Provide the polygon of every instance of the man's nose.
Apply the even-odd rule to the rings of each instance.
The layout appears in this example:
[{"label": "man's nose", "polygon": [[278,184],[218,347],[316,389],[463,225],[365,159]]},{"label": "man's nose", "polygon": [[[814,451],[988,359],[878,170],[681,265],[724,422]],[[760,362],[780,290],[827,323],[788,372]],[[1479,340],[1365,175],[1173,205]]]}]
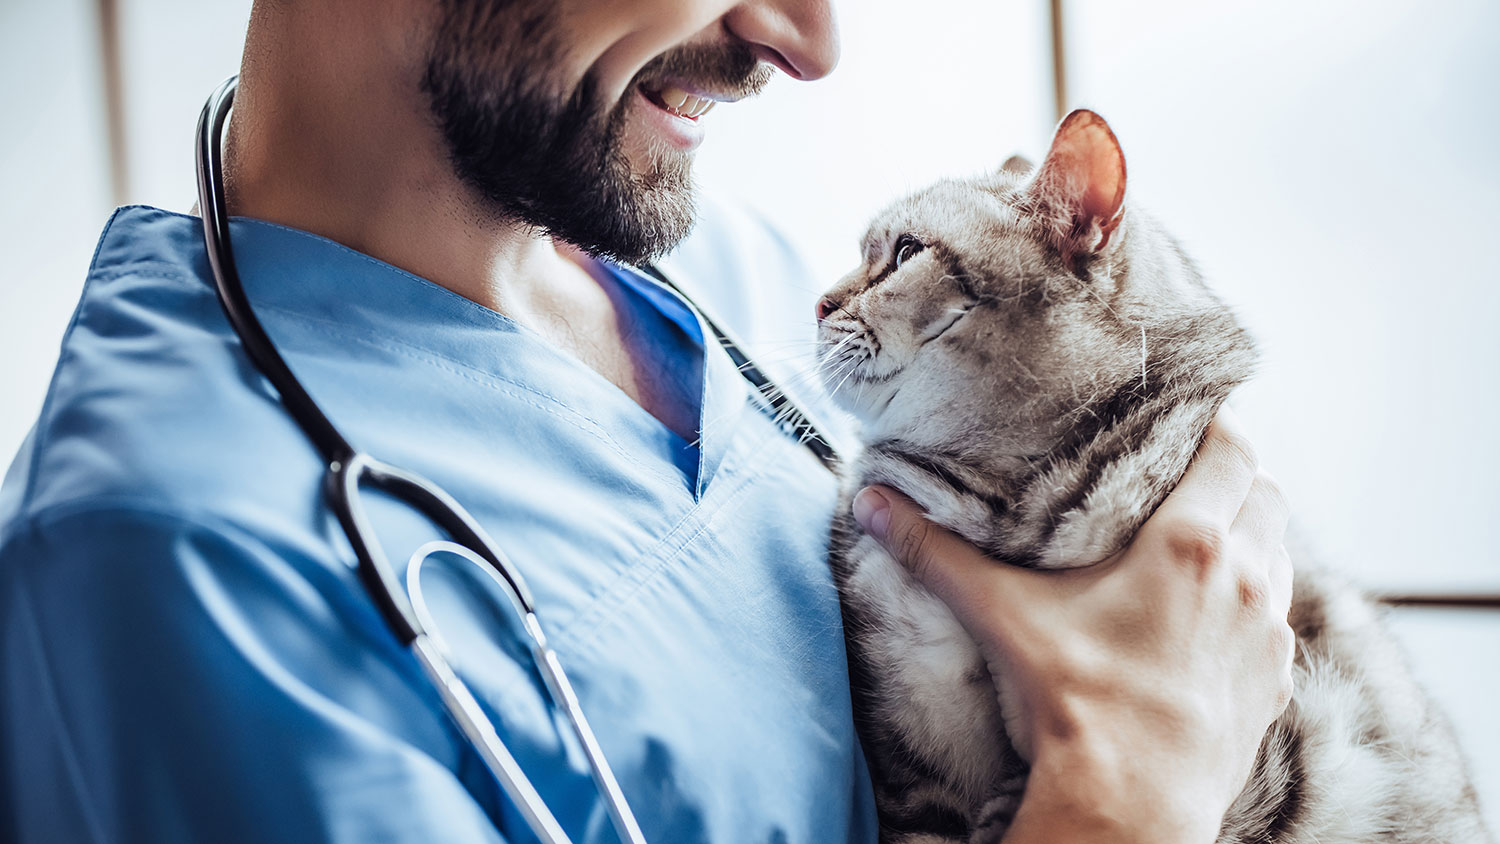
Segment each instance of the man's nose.
[{"label": "man's nose", "polygon": [[840,51],[836,18],[830,0],[748,0],[733,8],[725,17],[724,22],[730,33],[751,45],[762,58],[796,79],[811,80],[827,76],[837,64]]}]

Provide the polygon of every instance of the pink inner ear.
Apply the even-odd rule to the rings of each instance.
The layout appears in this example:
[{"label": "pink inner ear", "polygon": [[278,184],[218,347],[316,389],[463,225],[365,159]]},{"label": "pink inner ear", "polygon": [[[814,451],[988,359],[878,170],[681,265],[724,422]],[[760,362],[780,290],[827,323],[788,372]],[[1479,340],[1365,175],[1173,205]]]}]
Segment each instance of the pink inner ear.
[{"label": "pink inner ear", "polygon": [[1098,225],[1103,240],[1091,247],[1099,250],[1120,221],[1126,183],[1125,161],[1117,140],[1103,119],[1091,111],[1079,110],[1070,114],[1060,125],[1035,184],[1043,202],[1069,215],[1087,231]]}]

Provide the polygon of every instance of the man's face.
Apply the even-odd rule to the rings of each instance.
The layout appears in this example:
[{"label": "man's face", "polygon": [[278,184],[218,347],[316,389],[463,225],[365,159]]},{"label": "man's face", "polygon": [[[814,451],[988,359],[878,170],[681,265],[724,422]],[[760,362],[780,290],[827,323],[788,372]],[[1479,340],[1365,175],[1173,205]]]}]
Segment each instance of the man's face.
[{"label": "man's face", "polygon": [[770,81],[775,63],[799,78],[814,78],[830,71],[837,56],[836,36],[826,0],[761,0],[737,3],[720,0],[655,0],[604,3],[587,0],[438,0],[439,14],[422,85],[457,174],[498,217],[531,225],[594,254],[637,264],[662,255],[689,233],[694,220],[691,155],[703,136],[702,116],[712,101],[731,101],[754,95]]}]

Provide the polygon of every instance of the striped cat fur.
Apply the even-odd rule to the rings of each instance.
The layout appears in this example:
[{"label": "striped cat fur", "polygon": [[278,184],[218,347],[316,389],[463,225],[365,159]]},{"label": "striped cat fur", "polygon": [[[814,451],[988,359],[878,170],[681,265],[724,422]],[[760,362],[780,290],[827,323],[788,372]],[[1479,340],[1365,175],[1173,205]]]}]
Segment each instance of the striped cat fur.
[{"label": "striped cat fur", "polygon": [[[1176,484],[1221,404],[1255,367],[1254,344],[1170,235],[1125,200],[1125,159],[1109,126],[1093,112],[1076,111],[1063,121],[1040,168],[1016,160],[982,178],[941,182],[890,206],[865,235],[863,264],[832,289],[819,305],[821,371],[836,399],[862,422],[863,450],[847,467],[846,496],[875,482],[900,489],[924,507],[934,521],[959,533],[1002,563],[1050,569],[1094,564],[1119,551]],[[1253,774],[1223,822],[1221,843],[1489,842],[1460,753],[1439,713],[1414,682],[1373,607],[1356,590],[1299,562],[1290,621],[1298,637],[1294,701],[1264,739]],[[995,677],[952,615],[846,515],[836,523],[831,557],[844,604],[857,719],[877,791],[882,842],[999,842],[1024,791],[1028,742],[1003,676]]]}]

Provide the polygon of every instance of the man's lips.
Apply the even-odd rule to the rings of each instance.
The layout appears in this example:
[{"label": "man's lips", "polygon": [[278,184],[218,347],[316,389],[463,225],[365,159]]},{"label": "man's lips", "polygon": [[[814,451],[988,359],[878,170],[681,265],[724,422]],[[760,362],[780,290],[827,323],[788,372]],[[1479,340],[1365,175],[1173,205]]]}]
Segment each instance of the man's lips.
[{"label": "man's lips", "polygon": [[665,141],[672,147],[683,152],[690,152],[700,145],[705,135],[704,127],[698,119],[684,115],[670,108],[644,89],[637,87],[635,94],[640,97],[645,108],[641,115],[643,126],[648,127],[661,139]]},{"label": "man's lips", "polygon": [[695,90],[690,90],[677,83],[662,83],[655,85],[641,84],[640,89],[647,99],[669,113],[681,118],[695,120],[703,116],[719,102],[735,101],[738,97]]},{"label": "man's lips", "polygon": [[671,145],[685,152],[690,152],[702,142],[705,131],[699,119],[718,103],[739,100],[744,94],[729,92],[712,92],[695,88],[679,80],[658,80],[651,82],[641,82],[636,87],[636,91],[643,100],[652,107],[645,116],[647,125],[653,126]]}]

